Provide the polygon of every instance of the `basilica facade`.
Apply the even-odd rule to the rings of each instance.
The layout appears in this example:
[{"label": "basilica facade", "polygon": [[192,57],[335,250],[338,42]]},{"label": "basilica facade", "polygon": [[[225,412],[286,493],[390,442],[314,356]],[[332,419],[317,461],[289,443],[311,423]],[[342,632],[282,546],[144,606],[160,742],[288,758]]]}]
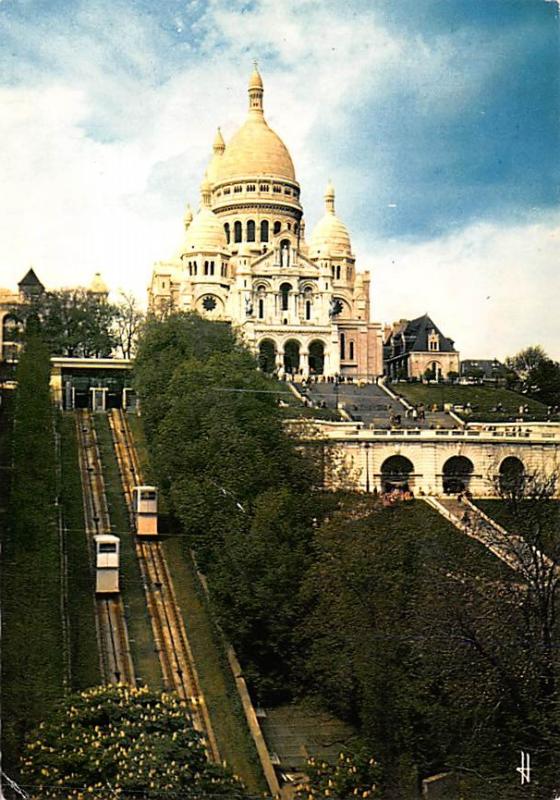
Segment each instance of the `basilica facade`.
[{"label": "basilica facade", "polygon": [[227,144],[218,129],[211,158],[201,186],[200,208],[194,217],[188,208],[184,220],[184,241],[175,257],[155,264],[149,289],[149,305],[154,314],[169,308],[197,312],[210,319],[229,322],[257,357],[262,370],[280,375],[315,375],[372,378],[383,373],[382,334],[381,324],[370,321],[370,273],[357,270],[348,230],[335,213],[335,190],[330,183],[325,191],[325,211],[307,241],[299,188],[291,156],[281,139],[267,124],[263,109],[263,81],[256,67],[249,81],[249,109],[245,122]]}]

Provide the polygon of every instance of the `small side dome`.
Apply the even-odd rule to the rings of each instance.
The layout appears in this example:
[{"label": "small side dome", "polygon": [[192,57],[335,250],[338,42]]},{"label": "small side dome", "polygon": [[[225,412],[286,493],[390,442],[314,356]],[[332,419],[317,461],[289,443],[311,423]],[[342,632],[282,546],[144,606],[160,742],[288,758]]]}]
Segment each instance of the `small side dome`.
[{"label": "small side dome", "polygon": [[335,214],[335,195],[334,188],[329,181],[325,194],[325,202],[326,212],[313,230],[309,244],[309,254],[311,258],[326,255],[352,255],[350,236],[345,225]]},{"label": "small side dome", "polygon": [[226,236],[222,224],[210,208],[210,184],[206,175],[201,185],[201,206],[187,230],[183,246],[181,250],[181,255],[186,255],[195,252],[210,252],[217,253],[227,250]]},{"label": "small side dome", "polygon": [[225,233],[222,225],[215,214],[208,208],[203,206],[195,216],[187,231],[182,249],[181,250],[181,255],[196,252],[221,252],[227,250]]},{"label": "small side dome", "polygon": [[95,273],[88,290],[89,293],[95,295],[106,296],[109,294],[109,290],[107,286],[102,278],[100,272]]}]

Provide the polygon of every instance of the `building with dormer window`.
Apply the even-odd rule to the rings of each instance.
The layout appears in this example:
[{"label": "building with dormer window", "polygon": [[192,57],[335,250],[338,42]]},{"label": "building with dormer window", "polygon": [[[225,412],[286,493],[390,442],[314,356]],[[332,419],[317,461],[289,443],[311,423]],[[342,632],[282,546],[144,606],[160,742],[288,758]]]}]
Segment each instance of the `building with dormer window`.
[{"label": "building with dormer window", "polygon": [[194,215],[187,209],[183,244],[173,258],[155,264],[149,289],[149,306],[155,312],[170,308],[198,312],[206,318],[230,322],[257,356],[262,369],[279,374],[372,377],[383,373],[381,324],[370,321],[370,273],[357,270],[348,230],[335,213],[335,190],[329,182],[325,194],[325,210],[307,242],[299,186],[291,157],[281,138],[268,126],[263,112],[263,82],[256,66],[249,81],[249,111],[244,123],[227,144],[218,128],[210,161],[202,183],[199,211]]},{"label": "building with dormer window", "polygon": [[459,352],[455,348],[454,341],[443,334],[427,314],[413,320],[401,320],[386,329],[384,340],[384,352],[385,372],[391,379],[414,378],[420,379],[428,376],[435,380],[448,377],[449,373],[459,374],[460,368]]}]

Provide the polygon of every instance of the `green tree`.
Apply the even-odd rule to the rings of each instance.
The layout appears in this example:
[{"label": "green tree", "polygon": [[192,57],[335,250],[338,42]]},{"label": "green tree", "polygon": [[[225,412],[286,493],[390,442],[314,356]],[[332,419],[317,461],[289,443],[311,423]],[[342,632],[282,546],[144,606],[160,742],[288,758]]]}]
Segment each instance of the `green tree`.
[{"label": "green tree", "polygon": [[244,792],[241,782],[221,767],[208,761],[200,735],[192,727],[187,704],[171,694],[153,692],[146,687],[134,688],[124,685],[93,687],[67,698],[47,721],[29,739],[23,755],[22,780],[31,787],[32,797],[43,800],[68,800],[86,798],[105,800],[109,797],[142,797],[148,800],[182,798],[243,798]]},{"label": "green tree", "polygon": [[506,359],[506,366],[517,374],[518,379],[517,388],[521,391],[550,406],[560,405],[560,364],[549,357],[540,345],[526,348],[514,356]]},{"label": "green tree", "polygon": [[374,758],[365,751],[355,752],[341,752],[336,763],[332,764],[312,757],[308,759],[305,768],[307,779],[304,784],[297,792],[295,796],[296,800],[324,800],[329,797],[338,800],[355,800],[355,798],[374,798],[382,796],[380,778],[381,771],[379,765]]},{"label": "green tree", "polygon": [[526,378],[533,369],[537,367],[540,363],[548,358],[548,357],[541,345],[534,345],[528,347],[511,357],[506,358],[506,366],[516,372],[522,379]]},{"label": "green tree", "polygon": [[113,326],[113,331],[115,339],[115,345],[120,356],[129,359],[134,356],[138,339],[143,325],[145,321],[145,314],[139,307],[136,297],[131,293],[121,291],[119,302],[114,306],[115,310]]},{"label": "green tree", "polygon": [[274,389],[278,385],[257,370],[255,358],[237,343],[228,327],[183,313],[162,320],[149,320],[141,338],[135,372],[153,464],[172,509],[185,530],[185,549],[194,547],[199,564],[208,577],[219,618],[244,660],[244,665],[260,698],[272,697],[275,691],[286,693],[291,664],[281,651],[291,652],[293,629],[298,611],[298,590],[309,550],[313,518],[321,516],[322,495],[309,492],[323,478],[318,462],[299,450],[286,433]]},{"label": "green tree", "polygon": [[558,744],[558,698],[549,681],[550,655],[554,657],[557,675],[558,653],[542,636],[537,599],[530,585],[487,553],[482,546],[441,529],[420,504],[416,503],[406,507],[364,510],[362,519],[338,514],[318,530],[316,540],[317,555],[302,584],[306,610],[300,630],[307,690],[316,692],[334,713],[354,723],[365,741],[384,766],[385,784],[398,794],[415,764],[422,776],[453,769],[483,776],[478,797],[503,796],[494,782],[511,783],[511,758],[521,749],[530,749],[538,760],[540,792],[554,788],[553,760]]},{"label": "green tree", "polygon": [[14,314],[26,323],[31,320],[39,325],[41,337],[53,355],[72,357],[110,357],[116,341],[113,329],[117,313],[116,307],[83,288],[73,288],[56,290],[29,297],[27,303],[14,309]]},{"label": "green tree", "polygon": [[2,532],[3,558],[2,593],[3,629],[2,687],[4,764],[14,764],[26,731],[44,717],[62,692],[63,671],[62,662],[62,636],[60,612],[59,549],[55,502],[56,486],[54,423],[49,387],[50,369],[49,352],[43,343],[30,331],[18,364],[12,461],[13,465],[8,524]]}]

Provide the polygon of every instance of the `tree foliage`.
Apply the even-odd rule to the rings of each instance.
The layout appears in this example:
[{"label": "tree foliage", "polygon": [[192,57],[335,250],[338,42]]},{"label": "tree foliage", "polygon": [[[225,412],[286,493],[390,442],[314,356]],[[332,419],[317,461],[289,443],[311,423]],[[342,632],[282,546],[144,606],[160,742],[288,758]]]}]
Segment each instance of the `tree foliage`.
[{"label": "tree foliage", "polygon": [[161,320],[149,319],[139,345],[135,374],[154,466],[173,509],[187,534],[186,547],[195,549],[200,566],[207,573],[219,618],[244,660],[253,688],[262,697],[286,692],[294,626],[299,612],[298,591],[308,558],[314,518],[321,515],[322,499],[310,493],[319,474],[313,461],[297,450],[295,444],[285,433],[272,382],[257,370],[255,360],[236,340],[228,326],[207,321],[193,314],[176,314]]},{"label": "tree foliage", "polygon": [[338,800],[350,800],[381,797],[380,772],[380,765],[364,750],[356,753],[348,752],[341,752],[336,763],[332,764],[313,757],[308,759],[305,768],[307,779],[295,796],[296,800],[324,800],[329,797]]},{"label": "tree foliage", "polygon": [[477,797],[505,796],[499,787],[512,784],[511,763],[520,749],[530,749],[538,763],[540,792],[554,787],[554,755],[558,747],[558,697],[548,681],[551,653],[557,677],[559,666],[557,647],[544,649],[536,606],[531,592],[520,576],[503,566],[481,546],[446,529],[446,523],[431,519],[429,509],[416,502],[406,507],[385,509],[375,506],[360,519],[349,520],[347,514],[336,515],[316,533],[317,556],[303,583],[307,612],[301,631],[307,689],[314,691],[338,715],[355,724],[384,767],[386,785],[400,788],[410,766],[416,765],[422,777],[450,769],[481,776]]},{"label": "tree foliage", "polygon": [[59,289],[30,296],[26,304],[15,309],[14,313],[26,323],[33,321],[40,331],[41,339],[47,346],[51,354],[72,357],[109,357],[115,345],[115,338],[112,329],[116,313],[116,307],[85,289],[79,288]]},{"label": "tree foliage", "polygon": [[146,687],[134,688],[122,685],[95,687],[68,697],[28,741],[23,757],[23,781],[30,786],[32,797],[44,800],[78,800],[85,798],[104,800],[109,797],[141,797],[147,800],[182,798],[212,798],[221,796],[238,800],[244,796],[243,787],[239,780],[220,767],[208,761],[200,735],[193,729],[187,705],[173,694],[153,692]]},{"label": "tree foliage", "polygon": [[4,763],[13,764],[25,732],[47,713],[62,691],[62,637],[60,613],[59,552],[55,502],[57,489],[56,482],[54,424],[49,388],[50,366],[48,350],[35,335],[30,334],[17,366],[17,387],[15,408],[9,524],[2,533],[3,555],[2,594],[3,620],[3,655],[2,662]]},{"label": "tree foliage", "polygon": [[113,331],[118,355],[123,358],[130,359],[134,356],[138,339],[143,325],[145,321],[145,314],[140,308],[136,297],[131,292],[120,292],[120,301],[114,306],[115,312],[113,324]]},{"label": "tree foliage", "polygon": [[540,345],[526,348],[515,355],[506,359],[506,365],[517,374],[518,388],[538,400],[550,406],[560,406],[560,364],[549,357]]}]

